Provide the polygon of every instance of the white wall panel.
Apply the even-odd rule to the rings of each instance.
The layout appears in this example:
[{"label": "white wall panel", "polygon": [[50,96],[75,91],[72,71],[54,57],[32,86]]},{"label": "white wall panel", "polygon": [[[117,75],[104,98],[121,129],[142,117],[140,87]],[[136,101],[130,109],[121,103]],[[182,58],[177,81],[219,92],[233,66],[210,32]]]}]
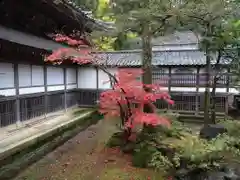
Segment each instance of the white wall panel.
[{"label": "white wall panel", "polygon": [[47,67],[47,84],[50,85],[55,85],[64,84],[63,72],[63,68],[59,67],[54,67],[51,66]]},{"label": "white wall panel", "polygon": [[[226,91],[227,93],[226,88],[216,88],[216,93],[226,93]],[[199,88],[199,92],[205,92],[205,88],[201,88],[203,87]],[[210,93],[212,90],[212,88],[210,88]]]},{"label": "white wall panel", "polygon": [[18,65],[19,77],[19,87],[22,87],[31,86],[31,65],[20,64]]},{"label": "white wall panel", "polygon": [[19,93],[20,95],[25,94],[40,93],[44,92],[44,87],[30,87],[28,88],[21,88],[19,89]]},{"label": "white wall panel", "polygon": [[64,90],[64,85],[60,85],[58,86],[49,86],[47,87],[47,91],[57,91]]},{"label": "white wall panel", "polygon": [[16,89],[3,89],[5,90],[0,90],[0,95],[5,96],[12,96],[16,95]]},{"label": "white wall panel", "polygon": [[197,91],[196,88],[192,87],[183,87],[185,88],[181,87],[171,87],[171,92],[196,92]]},{"label": "white wall panel", "polygon": [[33,65],[32,68],[32,86],[40,86],[44,85],[44,73],[43,66],[39,66]]},{"label": "white wall panel", "polygon": [[239,92],[239,90],[235,88],[229,88],[229,93],[238,94]]},{"label": "white wall panel", "polygon": [[69,84],[78,83],[76,82],[77,80],[76,73],[76,69],[72,68],[67,68],[66,72],[68,73],[66,73],[67,79],[67,84]]},{"label": "white wall panel", "polygon": [[9,88],[14,87],[14,71],[13,64],[9,63],[0,63],[0,88]]},{"label": "white wall panel", "polygon": [[[98,82],[99,84],[99,89],[109,89],[111,88],[111,84],[109,80],[110,80],[108,75],[104,72],[101,70],[99,70]],[[112,75],[113,73],[113,75],[117,73],[117,68],[108,68],[108,70]]]},{"label": "white wall panel", "polygon": [[65,88],[70,89],[76,89],[77,88],[77,84],[70,84],[72,85],[67,85],[67,87]]},{"label": "white wall panel", "polygon": [[96,73],[96,69],[91,67],[79,67],[78,72],[78,88],[85,89],[96,89],[97,87],[97,77],[96,79],[97,74]]}]

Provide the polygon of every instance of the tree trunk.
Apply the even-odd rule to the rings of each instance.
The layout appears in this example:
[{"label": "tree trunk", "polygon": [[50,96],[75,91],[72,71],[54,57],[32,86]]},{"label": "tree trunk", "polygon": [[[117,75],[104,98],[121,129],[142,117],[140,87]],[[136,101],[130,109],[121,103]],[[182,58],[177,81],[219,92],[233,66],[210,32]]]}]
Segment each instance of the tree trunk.
[{"label": "tree trunk", "polygon": [[222,55],[222,49],[220,49],[217,51],[218,55],[216,61],[216,63],[214,69],[214,77],[212,86],[211,99],[212,100],[211,107],[211,123],[216,124],[216,111],[215,113],[216,107],[216,90],[218,79],[217,73],[218,75],[220,72],[221,71],[219,66]]},{"label": "tree trunk", "polygon": [[216,105],[216,101],[215,103],[216,99],[216,88],[217,80],[217,76],[215,75],[214,77],[212,89],[211,96],[211,123],[216,124],[216,111],[215,113]]},{"label": "tree trunk", "polygon": [[152,52],[151,37],[150,30],[148,25],[145,25],[144,30],[142,36],[142,68],[144,71],[143,75],[143,79],[142,80],[144,84],[152,84],[152,72],[151,68],[152,64]]},{"label": "tree trunk", "polygon": [[[148,24],[145,24],[144,27],[142,37],[142,68],[144,72],[142,77],[142,81],[144,85],[152,84],[152,52],[151,37],[150,28]],[[150,133],[153,127],[154,126],[144,124],[143,127],[143,133]],[[153,109],[152,108],[149,104],[145,104],[144,107],[143,111],[146,113],[153,113]],[[146,87],[142,87],[146,90],[144,91],[150,91],[152,90]]]},{"label": "tree trunk", "polygon": [[[152,53],[151,36],[149,26],[150,25],[146,24],[144,26],[142,37],[142,68],[144,72],[143,73],[142,80],[143,84],[149,85],[147,84],[152,84]],[[144,112],[148,113],[152,113],[153,112],[151,107],[147,104],[144,107]],[[150,91],[152,90],[145,87],[144,86],[145,91]]]},{"label": "tree trunk", "polygon": [[209,50],[209,46],[207,44],[206,47],[206,52],[205,50],[206,54],[206,87],[205,91],[204,106],[204,123],[205,125],[210,124],[211,124],[209,116],[210,104],[210,95],[211,79],[211,59]]}]

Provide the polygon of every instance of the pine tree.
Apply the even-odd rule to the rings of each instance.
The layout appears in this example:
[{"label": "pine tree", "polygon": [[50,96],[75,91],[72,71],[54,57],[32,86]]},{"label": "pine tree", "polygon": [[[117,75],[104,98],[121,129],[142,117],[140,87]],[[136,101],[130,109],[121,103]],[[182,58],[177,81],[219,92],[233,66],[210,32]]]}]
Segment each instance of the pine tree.
[{"label": "pine tree", "polygon": [[178,10],[183,4],[174,1],[164,0],[112,0],[111,2],[113,11],[116,18],[116,23],[118,31],[123,32],[132,32],[136,33],[141,37],[142,41],[142,69],[144,70],[143,79],[143,84],[151,84],[152,82],[152,48],[151,41],[154,36],[159,36],[164,35],[171,32],[177,27],[178,18]]},{"label": "pine tree", "polygon": [[[181,17],[181,22],[183,22],[185,28],[191,30],[195,33],[201,37],[200,42],[200,50],[204,51],[206,55],[206,83],[207,81],[205,93],[204,114],[205,124],[215,123],[215,102],[216,86],[219,74],[221,74],[221,59],[229,57],[229,52],[227,56],[227,49],[231,48],[231,54],[235,53],[232,45],[235,44],[237,37],[233,33],[240,30],[239,27],[234,27],[232,23],[238,19],[239,19],[239,2],[235,1],[216,0],[212,1],[206,0],[187,0],[187,2],[184,11],[180,11]],[[212,117],[210,120],[209,114],[211,108]],[[212,86],[212,91],[210,95],[210,89]],[[213,61],[216,64],[211,65]],[[212,102],[210,105],[210,98]],[[212,75],[211,72],[215,72]],[[213,81],[211,76],[213,75]]]}]

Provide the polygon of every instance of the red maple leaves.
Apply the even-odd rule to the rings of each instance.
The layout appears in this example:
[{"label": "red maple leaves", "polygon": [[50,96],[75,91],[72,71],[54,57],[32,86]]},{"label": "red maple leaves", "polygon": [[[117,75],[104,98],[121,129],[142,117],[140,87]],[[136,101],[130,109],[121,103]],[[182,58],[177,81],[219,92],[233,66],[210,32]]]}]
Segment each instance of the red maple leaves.
[{"label": "red maple leaves", "polygon": [[[139,79],[143,73],[141,69],[120,69],[115,76],[117,80],[113,87],[113,89],[105,91],[101,94],[100,99],[100,112],[110,117],[115,116],[121,116],[121,108],[128,112],[127,118],[125,122],[125,126],[129,128],[133,128],[136,124],[146,124],[155,126],[161,124],[169,126],[170,124],[168,120],[159,116],[156,112],[156,107],[154,104],[157,99],[162,99],[166,100],[169,104],[173,104],[173,102],[170,98],[169,94],[162,90],[161,86],[157,85],[144,85],[151,89],[150,93],[145,91],[144,86]],[[146,113],[142,110],[147,103],[152,109],[154,113]]]},{"label": "red maple leaves", "polygon": [[62,42],[68,44],[69,46],[73,46],[86,45],[86,43],[82,40],[81,39],[79,40],[74,39],[70,37],[60,34],[55,34],[57,35],[53,36],[54,40],[58,42]]},{"label": "red maple leaves", "polygon": [[61,34],[56,34],[53,38],[55,41],[66,44],[70,47],[62,48],[60,48],[56,50],[53,51],[51,55],[46,58],[46,61],[49,61],[56,64],[60,64],[65,60],[69,59],[78,64],[83,64],[94,63],[94,59],[91,53],[91,51],[89,47],[85,44],[83,40],[77,40],[70,38],[72,37],[65,36]]},{"label": "red maple leaves", "polygon": [[[55,36],[55,40],[59,42],[63,42],[75,48],[62,48],[55,51],[49,56],[45,60],[60,64],[66,59],[71,59],[74,63],[83,64],[91,64],[98,65],[100,69],[101,69],[110,76],[112,80],[113,88],[105,91],[101,93],[100,98],[100,107],[99,111],[103,114],[108,117],[117,116],[121,117],[123,125],[127,128],[133,128],[137,124],[149,124],[154,126],[161,124],[169,126],[171,124],[165,118],[161,118],[156,112],[156,106],[153,104],[159,99],[164,99],[167,103],[171,104],[175,103],[171,99],[168,93],[162,90],[161,86],[157,84],[146,85],[142,83],[139,79],[141,78],[143,71],[140,69],[128,69],[130,68],[123,69],[119,69],[116,75],[111,74],[108,70],[108,68],[103,66],[98,63],[97,57],[92,55],[90,49],[80,48],[84,41],[80,40],[75,40],[69,37],[64,36],[59,34]],[[146,104],[152,109],[152,113],[145,113],[143,110]],[[146,88],[151,90],[146,92]]]}]

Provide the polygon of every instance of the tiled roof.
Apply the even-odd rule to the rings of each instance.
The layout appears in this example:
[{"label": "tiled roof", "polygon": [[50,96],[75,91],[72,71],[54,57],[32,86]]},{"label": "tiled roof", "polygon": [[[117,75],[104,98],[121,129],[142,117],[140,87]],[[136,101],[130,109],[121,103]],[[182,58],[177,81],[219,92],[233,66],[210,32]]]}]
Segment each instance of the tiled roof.
[{"label": "tiled roof", "polygon": [[[203,54],[205,53],[198,50],[179,50],[177,51],[153,51],[153,55],[152,64],[155,65],[204,65],[206,60],[206,56]],[[98,57],[107,65],[112,66],[139,66],[142,64],[141,61],[141,51],[117,51],[113,52],[102,52],[98,53]],[[222,63],[226,63],[223,60]]]},{"label": "tiled roof", "polygon": [[113,24],[109,22],[105,22],[101,20],[93,18],[92,13],[91,11],[85,11],[78,6],[74,1],[70,0],[63,0],[63,2],[64,2],[71,6],[76,10],[82,14],[88,21],[88,24],[86,25],[90,25],[91,29],[98,29],[104,31],[110,31],[114,29],[114,28]]},{"label": "tiled roof", "polygon": [[[152,39],[152,46],[155,47],[172,46],[173,46],[180,45],[178,46],[187,45],[197,45],[199,41],[199,39],[201,39],[198,35],[198,37],[192,32],[188,31],[184,31],[180,32],[177,31],[174,33],[163,36],[157,37]],[[142,44],[141,38],[133,38],[135,39],[128,40],[131,48],[141,48]]]},{"label": "tiled roof", "polygon": [[193,32],[189,31],[185,31],[181,32],[177,31],[175,33],[160,37],[153,39],[152,42],[153,46],[164,45],[173,45],[190,44],[197,44],[198,42],[198,38],[200,38],[201,37],[197,37]]}]

